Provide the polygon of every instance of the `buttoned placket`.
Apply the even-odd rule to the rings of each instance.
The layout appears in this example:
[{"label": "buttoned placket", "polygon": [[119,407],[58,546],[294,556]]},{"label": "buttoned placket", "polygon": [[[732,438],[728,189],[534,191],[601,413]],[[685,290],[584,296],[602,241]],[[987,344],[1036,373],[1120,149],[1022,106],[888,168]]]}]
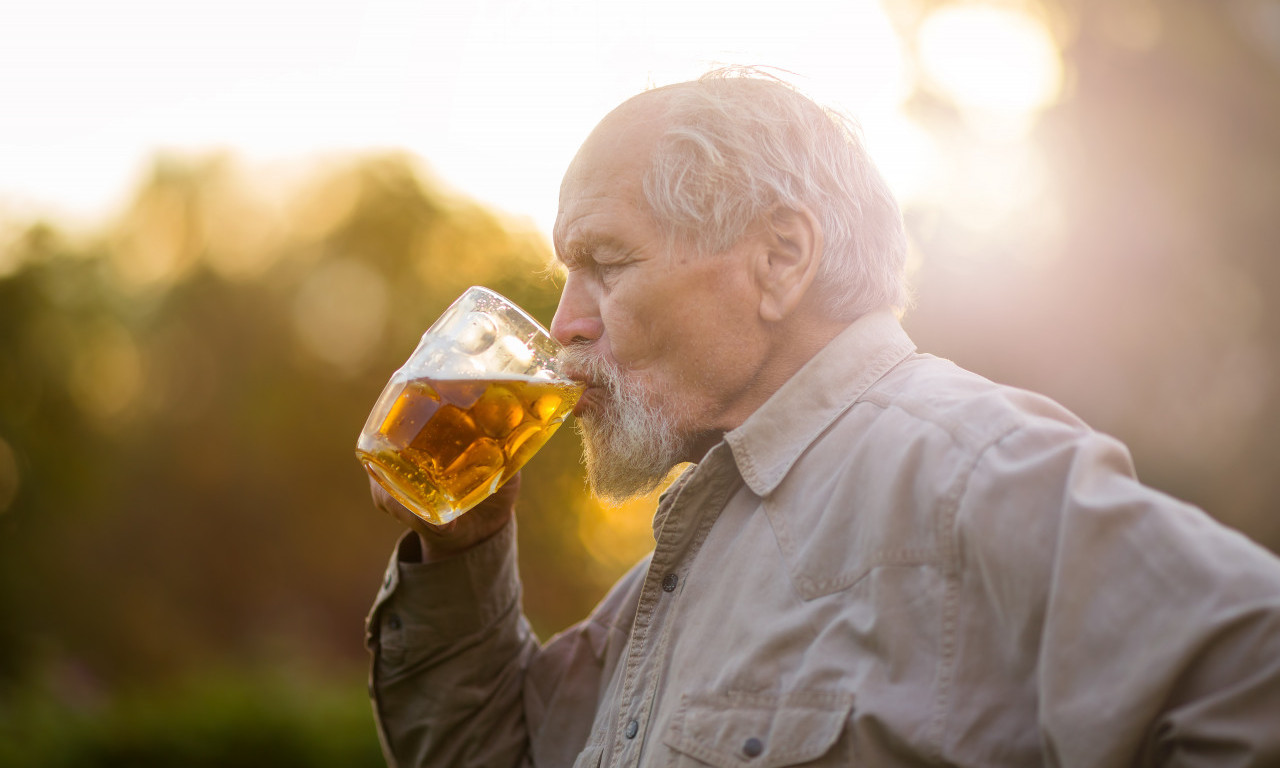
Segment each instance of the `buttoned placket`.
[{"label": "buttoned placket", "polygon": [[665,500],[665,507],[658,510],[661,525],[652,558],[645,577],[628,646],[616,716],[612,730],[614,735],[605,765],[630,768],[640,765],[656,694],[661,684],[674,623],[671,619],[682,590],[682,574],[686,573],[735,487],[741,482],[727,444],[721,443],[712,450],[683,485]]}]

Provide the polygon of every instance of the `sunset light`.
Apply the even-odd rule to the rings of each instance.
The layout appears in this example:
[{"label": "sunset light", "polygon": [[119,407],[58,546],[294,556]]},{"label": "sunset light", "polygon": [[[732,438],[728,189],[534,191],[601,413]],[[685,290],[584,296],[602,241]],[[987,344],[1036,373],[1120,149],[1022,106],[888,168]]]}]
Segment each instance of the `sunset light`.
[{"label": "sunset light", "polygon": [[177,5],[145,0],[104,5],[81,0],[58,0],[4,12],[0,30],[0,69],[23,76],[0,79],[0,212],[47,209],[100,218],[127,193],[154,152],[228,150],[252,162],[394,147],[413,152],[442,182],[549,230],[561,173],[581,140],[601,116],[623,99],[650,86],[691,78],[717,66],[740,64],[769,66],[821,100],[855,116],[877,143],[892,184],[906,191],[919,187],[922,135],[898,110],[914,86],[901,39],[878,2],[815,0],[735,6],[731,14],[712,2],[617,3],[508,0],[440,7],[395,0],[255,3],[201,1]]},{"label": "sunset light", "polygon": [[1037,19],[1019,12],[982,4],[969,3],[942,7],[927,17],[918,34],[919,53],[927,77],[972,118],[1025,126],[1027,118],[1057,100],[1063,84],[1063,68],[1056,46],[1047,28]]}]

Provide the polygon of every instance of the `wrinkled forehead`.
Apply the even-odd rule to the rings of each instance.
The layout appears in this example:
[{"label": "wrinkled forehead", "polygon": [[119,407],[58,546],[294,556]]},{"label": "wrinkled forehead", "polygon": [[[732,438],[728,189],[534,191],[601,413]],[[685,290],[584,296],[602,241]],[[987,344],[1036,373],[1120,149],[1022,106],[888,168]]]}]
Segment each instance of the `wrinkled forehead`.
[{"label": "wrinkled forehead", "polygon": [[624,103],[606,116],[589,135],[568,167],[560,186],[559,208],[553,235],[558,245],[564,242],[573,223],[579,220],[584,209],[602,201],[639,206],[643,205],[643,179],[649,167],[654,146],[665,128],[665,100],[659,91],[644,93]]},{"label": "wrinkled forehead", "polygon": [[601,173],[644,170],[654,147],[666,125],[666,97],[662,90],[644,93],[630,99],[605,116],[587,137],[567,169],[561,187],[562,198],[567,190]]}]

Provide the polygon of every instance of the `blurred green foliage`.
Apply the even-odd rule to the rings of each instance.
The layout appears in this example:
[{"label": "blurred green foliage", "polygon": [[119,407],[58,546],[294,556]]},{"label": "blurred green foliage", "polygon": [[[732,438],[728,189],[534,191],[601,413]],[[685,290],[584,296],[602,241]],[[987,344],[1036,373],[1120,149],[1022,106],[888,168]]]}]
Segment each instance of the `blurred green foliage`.
[{"label": "blurred green foliage", "polygon": [[[226,758],[237,744],[250,751],[276,729],[286,752],[318,728],[302,699],[254,705],[252,680],[282,673],[341,689],[363,714],[363,748],[374,734],[364,692],[362,620],[400,527],[369,505],[366,479],[353,454],[356,435],[380,389],[437,315],[470,284],[484,284],[505,293],[548,323],[557,300],[546,241],[529,226],[501,220],[476,205],[435,193],[409,158],[383,155],[334,163],[263,197],[235,163],[224,157],[161,158],[126,210],[107,232],[76,234],[49,224],[28,225],[12,237],[1,262],[11,266],[0,282],[0,632],[0,718],[36,728],[32,748],[70,749],[64,763],[142,765],[165,752],[157,733],[212,717],[175,764],[251,764]],[[520,513],[529,612],[544,636],[578,618],[651,540],[646,521],[620,529],[637,535],[592,556],[583,539],[618,511],[603,509],[586,494],[576,441],[567,430],[527,466]],[[213,668],[244,676],[242,692],[197,689],[191,702],[147,704],[147,692]],[[351,711],[341,709],[328,742],[350,732]],[[332,764],[298,753],[270,764]],[[43,720],[25,711],[47,699]]]},{"label": "blurred green foliage", "polygon": [[309,689],[235,676],[127,697],[100,711],[72,711],[46,698],[36,698],[8,712],[0,722],[0,764],[10,768],[98,768],[102,766],[214,768],[272,768],[295,765],[342,768],[374,767],[383,765],[376,734],[371,727],[367,705],[341,688]]}]

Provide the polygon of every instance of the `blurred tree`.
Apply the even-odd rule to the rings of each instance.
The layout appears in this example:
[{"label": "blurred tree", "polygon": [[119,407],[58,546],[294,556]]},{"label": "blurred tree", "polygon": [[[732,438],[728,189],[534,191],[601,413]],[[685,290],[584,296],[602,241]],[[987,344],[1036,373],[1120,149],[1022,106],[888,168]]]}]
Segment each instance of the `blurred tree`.
[{"label": "blurred tree", "polygon": [[[546,275],[550,255],[544,238],[475,206],[431,191],[422,172],[404,156],[381,156],[338,164],[276,200],[254,200],[238,166],[228,158],[161,158],[118,223],[104,234],[74,239],[47,225],[32,225],[16,239],[4,259],[19,266],[0,282],[0,437],[13,459],[6,484],[17,488],[0,511],[0,611],[0,673],[11,687],[21,680],[54,686],[62,696],[88,703],[212,667],[291,669],[301,676],[363,678],[362,620],[399,527],[370,507],[365,477],[354,458],[354,439],[378,391],[440,311],[470,284],[493,286],[548,322],[558,294]],[[530,612],[539,631],[548,634],[584,614],[618,573],[619,562],[600,568],[578,535],[582,519],[604,513],[586,494],[574,437],[566,431],[527,467],[520,525]]]}]

